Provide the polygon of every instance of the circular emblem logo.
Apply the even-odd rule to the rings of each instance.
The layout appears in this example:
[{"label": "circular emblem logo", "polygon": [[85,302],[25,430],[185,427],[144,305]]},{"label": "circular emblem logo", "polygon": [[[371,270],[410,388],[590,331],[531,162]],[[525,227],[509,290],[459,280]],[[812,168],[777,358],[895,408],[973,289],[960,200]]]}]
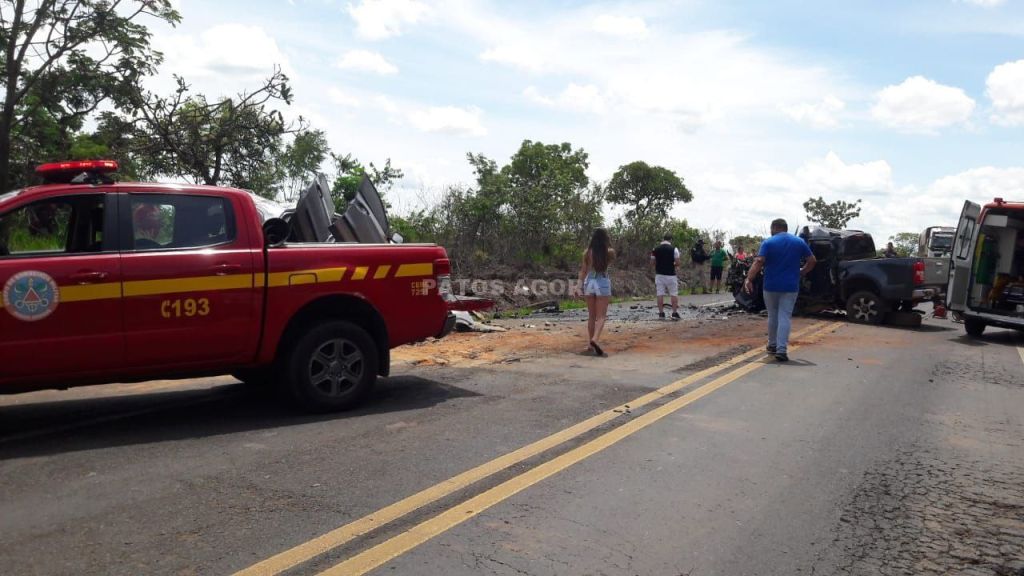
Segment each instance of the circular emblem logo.
[{"label": "circular emblem logo", "polygon": [[3,293],[3,304],[7,311],[16,318],[23,321],[36,321],[41,320],[52,314],[57,307],[59,300],[59,290],[55,281],[48,275],[39,271],[23,271],[11,277],[4,286]]}]

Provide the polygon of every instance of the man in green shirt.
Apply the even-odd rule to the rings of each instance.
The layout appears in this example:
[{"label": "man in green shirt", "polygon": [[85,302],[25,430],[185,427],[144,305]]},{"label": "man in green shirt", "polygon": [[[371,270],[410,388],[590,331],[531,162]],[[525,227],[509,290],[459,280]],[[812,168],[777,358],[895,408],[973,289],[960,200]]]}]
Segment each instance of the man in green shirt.
[{"label": "man in green shirt", "polygon": [[718,294],[721,290],[721,284],[724,266],[725,262],[729,257],[728,253],[724,250],[721,242],[717,240],[714,244],[714,248],[710,255],[710,277],[712,290]]}]

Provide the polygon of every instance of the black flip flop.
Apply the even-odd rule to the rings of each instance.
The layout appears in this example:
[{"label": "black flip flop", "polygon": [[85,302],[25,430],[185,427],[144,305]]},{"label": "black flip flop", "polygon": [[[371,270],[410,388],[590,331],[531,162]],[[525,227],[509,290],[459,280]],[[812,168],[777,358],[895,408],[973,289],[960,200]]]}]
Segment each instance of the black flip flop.
[{"label": "black flip flop", "polygon": [[606,357],[607,355],[601,348],[599,345],[592,341],[591,340],[590,345],[594,350],[598,357]]}]

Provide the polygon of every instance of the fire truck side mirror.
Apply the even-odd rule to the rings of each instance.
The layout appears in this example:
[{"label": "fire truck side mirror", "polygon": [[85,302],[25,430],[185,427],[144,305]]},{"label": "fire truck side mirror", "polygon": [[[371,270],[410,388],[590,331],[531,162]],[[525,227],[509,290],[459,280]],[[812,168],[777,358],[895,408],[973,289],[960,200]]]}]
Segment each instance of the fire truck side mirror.
[{"label": "fire truck side mirror", "polygon": [[288,222],[281,218],[269,218],[262,226],[264,234],[264,243],[265,247],[276,247],[285,243],[290,233],[290,226]]}]

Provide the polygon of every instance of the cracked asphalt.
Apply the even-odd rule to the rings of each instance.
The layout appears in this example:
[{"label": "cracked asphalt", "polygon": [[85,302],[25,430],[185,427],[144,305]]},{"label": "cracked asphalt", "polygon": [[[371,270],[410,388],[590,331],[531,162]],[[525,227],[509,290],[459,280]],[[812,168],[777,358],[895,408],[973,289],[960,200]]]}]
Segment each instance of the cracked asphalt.
[{"label": "cracked asphalt", "polygon": [[[979,341],[965,338],[960,324],[928,319],[920,330],[845,325],[800,339],[788,365],[746,358],[705,377],[700,374],[762,345],[762,318],[701,316],[678,322],[613,322],[609,358],[582,357],[575,346],[579,322],[563,322],[550,330],[513,328],[513,333],[472,334],[396,353],[394,377],[382,381],[367,405],[347,414],[315,417],[291,413],[274,399],[225,378],[101,387],[0,397],[0,574],[229,574],[301,545],[474,468],[610,410],[613,418],[471,483],[461,484],[388,523],[334,544],[275,573],[314,574],[383,548],[372,574],[453,575],[913,574],[1024,575],[1024,339],[1017,333],[990,329]],[[396,545],[451,509],[475,497],[491,499],[409,548]],[[682,378],[692,379],[648,405],[621,406]],[[524,481],[543,467],[600,445],[549,475]],[[797,319],[797,331],[832,319]],[[617,442],[601,444],[604,437],[633,426]],[[723,299],[708,295],[688,301],[697,306]],[[509,493],[502,488],[517,481],[526,486]]]}]

